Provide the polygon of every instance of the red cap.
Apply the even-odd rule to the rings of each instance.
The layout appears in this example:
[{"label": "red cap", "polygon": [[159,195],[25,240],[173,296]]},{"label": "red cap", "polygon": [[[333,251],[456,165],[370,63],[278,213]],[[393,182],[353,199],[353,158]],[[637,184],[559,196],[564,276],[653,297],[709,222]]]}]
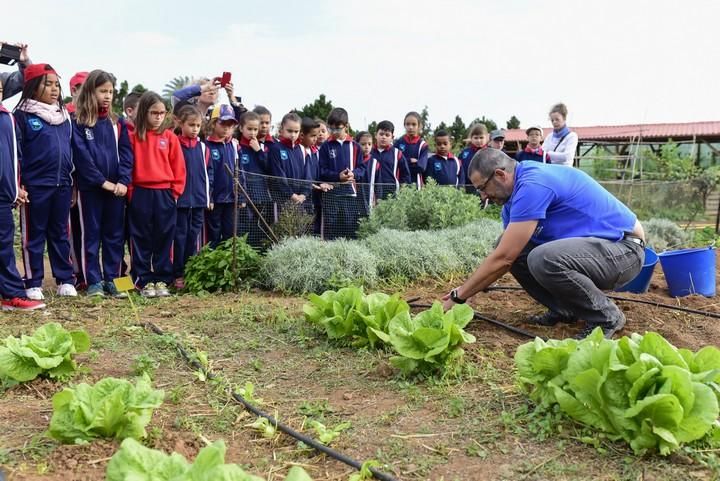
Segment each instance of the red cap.
[{"label": "red cap", "polygon": [[26,67],[23,72],[24,76],[24,81],[28,82],[35,78],[40,77],[47,74],[53,74],[57,75],[56,71],[48,64],[44,63],[40,63],[38,64],[33,64]]},{"label": "red cap", "polygon": [[72,87],[81,86],[85,82],[89,74],[89,72],[81,71],[83,72],[78,72],[73,75],[70,79],[70,80],[69,84],[72,89]]}]

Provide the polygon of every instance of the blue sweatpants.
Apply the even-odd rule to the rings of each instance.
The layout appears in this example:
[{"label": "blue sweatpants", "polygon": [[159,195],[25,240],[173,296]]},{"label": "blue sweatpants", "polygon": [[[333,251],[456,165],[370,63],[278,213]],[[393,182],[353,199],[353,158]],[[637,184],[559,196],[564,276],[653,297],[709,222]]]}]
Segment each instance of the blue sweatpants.
[{"label": "blue sweatpants", "polygon": [[69,215],[72,190],[71,186],[26,186],[29,202],[22,206],[20,213],[22,238],[23,242],[23,260],[25,268],[25,288],[41,287],[44,276],[44,253],[46,241],[51,270],[57,284],[74,284],[73,266],[70,257],[69,224]]},{"label": "blue sweatpants", "polygon": [[222,242],[231,238],[234,234],[234,203],[215,203],[213,209],[209,213],[207,222],[208,232],[208,240],[211,247],[215,247]]},{"label": "blue sweatpants", "polygon": [[174,245],[173,264],[175,278],[179,278],[184,276],[184,270],[187,260],[198,252],[201,246],[201,236],[204,220],[204,214],[205,208],[178,208],[176,226]]},{"label": "blue sweatpants", "polygon": [[25,288],[21,277],[17,269],[14,248],[14,235],[15,229],[11,204],[0,204],[0,294],[3,298],[10,299],[17,297],[25,298]]},{"label": "blue sweatpants", "polygon": [[[81,266],[83,270],[84,278],[89,285],[104,281],[109,282],[120,276],[121,264],[124,253],[124,234],[125,198],[116,196],[112,193],[101,189],[84,190],[78,193],[78,206],[81,222]],[[102,270],[100,263],[100,254],[102,248]]]},{"label": "blue sweatpants", "polygon": [[129,225],[131,241],[131,271],[136,285],[141,288],[148,283],[160,282],[171,283],[173,278],[172,249],[175,233],[177,212],[176,201],[170,189],[149,189],[135,186],[129,206]]}]

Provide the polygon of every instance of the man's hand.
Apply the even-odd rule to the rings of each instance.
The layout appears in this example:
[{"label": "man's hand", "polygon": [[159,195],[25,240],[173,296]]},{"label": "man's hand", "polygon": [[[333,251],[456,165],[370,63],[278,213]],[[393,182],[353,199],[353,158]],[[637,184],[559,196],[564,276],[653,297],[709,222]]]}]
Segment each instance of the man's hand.
[{"label": "man's hand", "polygon": [[450,310],[455,304],[450,298],[450,293],[449,293],[442,297],[443,305],[443,310],[446,311]]}]

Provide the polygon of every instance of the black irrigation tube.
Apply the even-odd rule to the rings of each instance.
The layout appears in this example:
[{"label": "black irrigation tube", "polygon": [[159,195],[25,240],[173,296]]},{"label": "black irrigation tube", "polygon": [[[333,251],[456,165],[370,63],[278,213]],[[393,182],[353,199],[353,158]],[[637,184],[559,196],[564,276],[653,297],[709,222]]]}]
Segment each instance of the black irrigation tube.
[{"label": "black irrigation tube", "polygon": [[[700,315],[711,318],[720,319],[720,313],[717,313],[690,308],[668,304],[655,302],[641,299],[635,299],[614,295],[607,295],[608,298],[620,301],[637,303],[672,310],[693,314]],[[519,286],[492,286],[486,289],[487,291],[498,290],[510,290],[514,291],[525,290]]]},{"label": "black irrigation tube", "polygon": [[[533,339],[537,337],[543,340],[547,340],[547,338],[514,326],[483,315],[474,310],[473,311],[473,317],[476,319],[481,320],[519,335]],[[420,304],[409,302],[409,306],[412,308],[429,308],[433,306],[427,304]]]},{"label": "black irrigation tube", "polygon": [[[264,412],[246,400],[237,392],[230,390],[231,395],[233,399],[243,405],[245,409],[259,417],[265,418],[275,427],[279,430],[297,440],[327,455],[332,458],[356,469],[359,471],[362,467],[362,463],[334,450],[310,437],[303,434],[282,423],[278,422],[274,417]],[[193,367],[203,372],[208,379],[214,379],[218,376],[211,370],[206,368],[200,363],[189,355],[187,351],[179,341],[175,340],[175,347],[186,362]],[[369,469],[375,478],[381,481],[397,481],[397,479],[390,475],[371,467]],[[167,334],[152,322],[145,322],[140,325],[161,336]]]}]

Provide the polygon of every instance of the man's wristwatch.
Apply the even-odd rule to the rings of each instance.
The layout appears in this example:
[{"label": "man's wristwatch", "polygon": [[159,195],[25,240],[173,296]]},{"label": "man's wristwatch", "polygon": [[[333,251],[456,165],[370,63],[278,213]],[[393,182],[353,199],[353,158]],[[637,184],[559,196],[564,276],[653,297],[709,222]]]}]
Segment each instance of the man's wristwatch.
[{"label": "man's wristwatch", "polygon": [[456,288],[450,291],[450,298],[453,303],[458,304],[464,304],[466,301],[466,299],[463,299],[458,296],[458,288]]}]

